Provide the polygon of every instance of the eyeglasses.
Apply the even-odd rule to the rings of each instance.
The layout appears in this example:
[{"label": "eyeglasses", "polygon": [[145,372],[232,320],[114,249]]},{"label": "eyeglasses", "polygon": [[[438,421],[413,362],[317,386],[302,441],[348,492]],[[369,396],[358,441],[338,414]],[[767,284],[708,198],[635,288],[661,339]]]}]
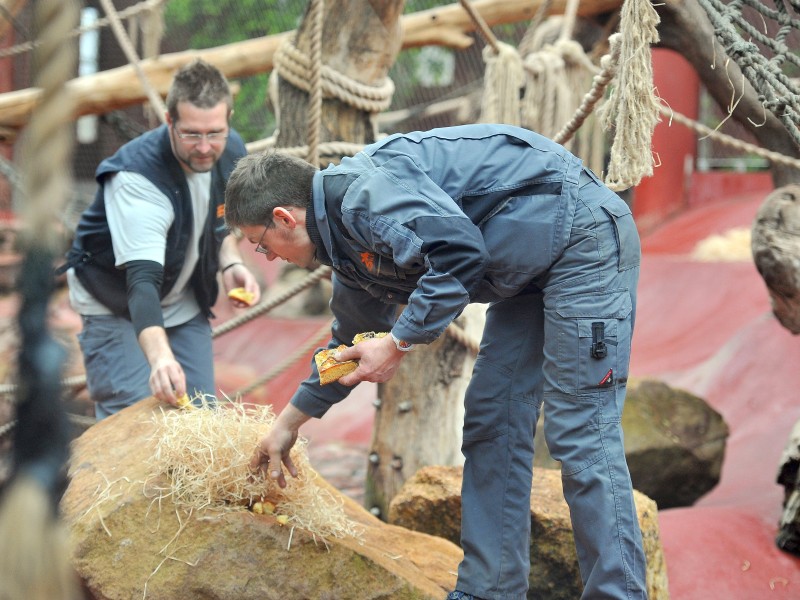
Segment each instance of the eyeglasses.
[{"label": "eyeglasses", "polygon": [[188,144],[199,144],[203,139],[207,140],[209,144],[219,143],[227,139],[229,135],[229,131],[222,131],[205,133],[189,132],[184,132],[173,126],[175,133],[180,140]]},{"label": "eyeglasses", "polygon": [[269,249],[263,246],[263,240],[266,233],[269,228],[269,225],[266,225],[261,237],[260,238],[258,243],[256,246],[255,251],[262,254],[267,255],[269,254]]}]

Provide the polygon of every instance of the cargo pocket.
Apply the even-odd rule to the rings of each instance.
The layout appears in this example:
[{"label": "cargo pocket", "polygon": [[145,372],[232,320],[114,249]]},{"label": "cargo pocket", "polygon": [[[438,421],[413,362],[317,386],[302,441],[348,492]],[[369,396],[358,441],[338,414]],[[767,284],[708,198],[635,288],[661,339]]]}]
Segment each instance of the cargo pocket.
[{"label": "cargo pocket", "polygon": [[640,266],[641,252],[639,235],[630,209],[620,198],[616,202],[603,204],[602,208],[608,214],[614,225],[619,257],[618,270],[621,271]]},{"label": "cargo pocket", "polygon": [[555,308],[558,318],[557,382],[562,392],[573,395],[584,396],[615,388],[627,381],[630,356],[632,302],[628,290],[603,293],[582,294],[563,297],[558,300]]}]

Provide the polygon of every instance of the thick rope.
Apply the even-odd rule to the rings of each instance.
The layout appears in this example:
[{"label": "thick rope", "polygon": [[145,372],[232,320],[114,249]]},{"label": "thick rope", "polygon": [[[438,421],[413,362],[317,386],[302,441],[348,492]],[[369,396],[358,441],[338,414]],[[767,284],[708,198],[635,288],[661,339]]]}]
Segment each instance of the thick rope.
[{"label": "thick rope", "polygon": [[[364,144],[337,141],[320,143],[318,149],[320,160],[324,157],[332,157],[353,156],[364,148]],[[245,144],[249,153],[259,152],[274,148],[277,151],[288,154],[292,156],[301,157],[307,156],[309,152],[309,146],[286,147],[276,148],[276,136],[273,136]]]},{"label": "thick rope", "polygon": [[307,162],[315,166],[319,164],[319,145],[321,137],[322,103],[322,57],[321,52],[324,15],[324,0],[312,0],[309,15],[311,23],[310,50],[311,74],[309,86],[307,135],[309,151],[306,158]]},{"label": "thick rope", "polygon": [[136,51],[123,27],[118,14],[111,1],[112,0],[100,0],[100,3],[106,13],[113,31],[130,64],[132,65],[143,88],[157,116],[163,124],[166,122],[166,106],[158,93],[154,90],[141,66],[141,62]]},{"label": "thick rope", "polygon": [[520,92],[524,85],[525,76],[521,59],[517,51],[514,47],[502,42],[496,42],[497,51],[491,46],[484,47],[482,54],[486,66],[484,78],[484,89],[481,108],[481,121],[488,123],[503,123],[517,126],[521,124],[520,115]]},{"label": "thick rope", "polygon": [[616,75],[620,45],[620,34],[614,34],[609,38],[610,52],[601,58],[601,71],[593,77],[592,86],[573,116],[553,138],[558,143],[566,143],[582,125],[585,120],[593,111],[597,103],[602,99],[607,87]]},{"label": "thick rope", "polygon": [[[324,97],[336,98],[359,110],[371,113],[381,112],[390,106],[395,84],[387,77],[381,86],[370,86],[352,79],[336,71],[327,65],[321,65],[322,90]],[[288,38],[280,46],[274,56],[274,65],[278,75],[299,89],[309,92],[309,81],[311,74],[311,59],[297,48],[292,40]]]},{"label": "thick rope", "polygon": [[501,51],[499,43],[497,39],[486,22],[480,14],[474,7],[469,0],[460,0],[460,3],[476,26],[478,31],[486,43],[491,47],[495,54],[499,54]]},{"label": "thick rope", "polygon": [[662,104],[660,111],[662,115],[683,125],[706,137],[712,138],[726,145],[746,153],[751,153],[766,159],[775,164],[779,164],[795,168],[800,170],[800,159],[788,156],[772,151],[768,150],[726,134],[721,133],[670,109],[670,108]]},{"label": "thick rope", "polygon": [[249,385],[238,390],[234,393],[233,397],[238,398],[249,393],[278,376],[307,354],[321,345],[323,340],[330,339],[332,322],[328,321],[314,334],[310,337],[306,343],[296,349],[269,371]]},{"label": "thick rope", "polygon": [[265,313],[284,303],[305,289],[310,287],[322,279],[328,277],[331,271],[330,267],[326,266],[320,266],[305,278],[274,299],[268,301],[264,301],[255,306],[248,309],[240,315],[231,319],[216,327],[212,331],[212,337],[216,338]]},{"label": "thick rope", "polygon": [[651,146],[653,131],[658,120],[660,103],[655,96],[650,45],[659,39],[657,27],[660,18],[649,0],[626,0],[622,8],[620,28],[622,36],[616,86],[600,113],[606,129],[615,129],[606,183],[613,190],[620,191],[637,185],[643,177],[652,175],[654,160]]}]

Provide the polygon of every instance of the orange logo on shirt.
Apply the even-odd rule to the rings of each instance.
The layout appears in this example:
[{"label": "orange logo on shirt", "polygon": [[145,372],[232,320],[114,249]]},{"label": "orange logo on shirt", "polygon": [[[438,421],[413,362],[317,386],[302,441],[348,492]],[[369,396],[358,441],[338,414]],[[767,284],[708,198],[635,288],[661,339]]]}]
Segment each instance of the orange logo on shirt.
[{"label": "orange logo on shirt", "polygon": [[217,207],[216,214],[217,218],[221,218],[224,217],[225,213],[225,208],[224,204],[218,204]]},{"label": "orange logo on shirt", "polygon": [[375,261],[374,254],[367,252],[362,252],[360,255],[360,260],[369,271],[373,271],[375,265]]}]

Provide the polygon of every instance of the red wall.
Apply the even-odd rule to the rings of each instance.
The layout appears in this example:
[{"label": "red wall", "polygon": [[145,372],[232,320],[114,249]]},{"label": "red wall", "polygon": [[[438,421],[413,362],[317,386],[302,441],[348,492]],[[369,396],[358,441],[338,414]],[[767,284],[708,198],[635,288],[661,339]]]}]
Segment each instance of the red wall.
[{"label": "red wall", "polygon": [[[696,154],[696,132],[678,123],[669,124],[668,118],[662,116],[654,131],[652,142],[655,163],[653,176],[645,178],[633,191],[633,212],[640,230],[647,231],[667,217],[685,207],[687,203],[687,190]],[[657,95],[662,98],[667,106],[691,119],[696,119],[698,115],[699,93],[699,80],[693,68],[680,54],[670,50],[654,48],[652,54],[655,87]]]}]

